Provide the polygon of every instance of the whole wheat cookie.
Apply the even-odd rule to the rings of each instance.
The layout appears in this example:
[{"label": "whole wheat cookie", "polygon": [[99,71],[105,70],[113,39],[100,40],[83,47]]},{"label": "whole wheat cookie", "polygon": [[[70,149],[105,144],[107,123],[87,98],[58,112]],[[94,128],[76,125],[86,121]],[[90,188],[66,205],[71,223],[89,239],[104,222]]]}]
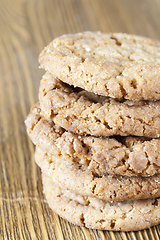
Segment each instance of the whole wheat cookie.
[{"label": "whole wheat cookie", "polygon": [[38,105],[33,106],[25,122],[27,127],[27,132],[34,144],[41,148],[45,152],[52,154],[57,157],[60,157],[69,162],[73,164],[78,163],[81,165],[86,165],[86,168],[91,171],[97,172],[98,175],[111,174],[119,174],[129,176],[134,176],[138,175],[145,176],[152,176],[157,173],[160,173],[160,139],[151,139],[139,137],[120,137],[120,136],[109,138],[111,137],[104,137],[82,136],[72,133],[68,132],[64,129],[54,123],[53,121],[46,118],[41,114],[41,110]]},{"label": "whole wheat cookie", "polygon": [[54,211],[62,217],[75,224],[89,228],[96,229],[104,230],[121,231],[132,231],[141,230],[156,225],[160,223],[160,198],[155,198],[144,200],[132,200],[120,202],[114,202],[106,201],[91,197],[87,197],[83,195],[74,194],[69,191],[63,189],[53,182],[51,178],[50,178],[43,173],[42,178],[44,189],[44,193],[50,207]]},{"label": "whole wheat cookie", "polygon": [[121,33],[82,32],[77,34],[65,35],[53,40],[42,52],[39,57],[40,66],[46,70],[52,73],[60,79],[68,84],[80,87],[90,92],[115,98],[124,98],[134,100],[156,100],[160,99],[160,42],[158,41],[143,37]]},{"label": "whole wheat cookie", "polygon": [[113,175],[99,176],[77,164],[72,165],[67,163],[61,158],[57,158],[52,155],[49,155],[38,148],[36,148],[35,155],[35,160],[43,172],[47,175],[57,184],[63,189],[66,189],[77,194],[93,197],[97,197],[104,200],[111,201],[119,201],[140,199],[144,199],[156,197],[160,197],[160,174],[145,178],[143,177],[127,177],[118,175],[118,176]]},{"label": "whole wheat cookie", "polygon": [[39,91],[39,95],[40,105],[44,115],[48,118],[52,119],[57,124],[69,131],[80,134],[98,136],[108,136],[117,135],[126,136],[130,135],[141,136],[156,138],[160,136],[160,101],[138,101],[115,99],[94,94],[95,93],[90,93],[82,89],[72,87],[66,84],[54,77],[50,73],[46,73],[41,80]]}]

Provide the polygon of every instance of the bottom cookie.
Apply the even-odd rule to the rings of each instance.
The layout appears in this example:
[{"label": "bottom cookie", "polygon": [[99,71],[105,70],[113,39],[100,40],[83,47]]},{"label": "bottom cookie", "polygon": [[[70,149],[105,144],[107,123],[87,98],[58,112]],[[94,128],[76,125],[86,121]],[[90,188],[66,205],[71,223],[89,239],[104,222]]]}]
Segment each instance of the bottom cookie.
[{"label": "bottom cookie", "polygon": [[89,228],[96,229],[104,230],[121,231],[132,231],[141,230],[156,225],[160,223],[160,198],[155,198],[144,200],[137,200],[118,202],[112,202],[106,201],[91,197],[88,197],[72,193],[70,191],[61,189],[57,184],[55,185],[51,178],[47,176],[42,172],[42,177],[45,195],[50,207],[54,211],[62,217],[75,224]]}]

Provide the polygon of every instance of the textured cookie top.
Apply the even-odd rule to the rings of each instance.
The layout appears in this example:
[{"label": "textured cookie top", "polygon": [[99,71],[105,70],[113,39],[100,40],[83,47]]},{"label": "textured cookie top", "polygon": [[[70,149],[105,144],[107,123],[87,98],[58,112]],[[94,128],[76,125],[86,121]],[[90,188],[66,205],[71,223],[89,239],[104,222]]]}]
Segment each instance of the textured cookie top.
[{"label": "textured cookie top", "polygon": [[52,155],[45,153],[38,148],[36,148],[35,154],[35,158],[36,162],[40,167],[42,171],[52,178],[54,182],[58,184],[61,188],[70,190],[70,191],[75,193],[98,198],[109,201],[117,201],[141,199],[145,199],[153,197],[160,197],[160,174],[157,174],[151,177],[146,178],[138,176],[134,177],[116,176],[111,175],[99,176],[90,171],[83,169],[83,165],[81,168],[78,163],[70,164],[61,158],[57,158]]},{"label": "textured cookie top", "polygon": [[25,122],[27,127],[27,131],[33,143],[39,147],[45,152],[52,154],[57,157],[60,157],[69,162],[73,164],[77,162],[80,166],[102,176],[106,174],[118,174],[130,176],[134,176],[138,175],[145,176],[152,176],[157,173],[160,173],[160,139],[151,139],[139,137],[111,137],[113,138],[105,137],[106,138],[87,136],[82,136],[72,133],[68,132],[64,129],[54,123],[53,121],[46,118],[41,114],[41,110],[38,105],[33,107]]},{"label": "textured cookie top", "polygon": [[39,60],[41,67],[48,71],[50,71],[63,81],[72,85],[83,88],[88,91],[107,96],[118,98],[123,97],[127,99],[140,100],[147,100],[160,99],[160,42],[143,37],[120,33],[83,32],[85,33],[81,33],[70,35],[65,35],[55,39],[44,49],[40,55]]},{"label": "textured cookie top", "polygon": [[41,109],[46,117],[53,120],[57,124],[71,132],[85,135],[102,136],[106,136],[119,135],[123,136],[132,135],[156,138],[160,136],[160,100],[154,101],[138,101],[115,99],[94,94],[79,88],[78,89],[66,84],[54,77],[48,71],[43,77],[40,84],[39,95]]}]

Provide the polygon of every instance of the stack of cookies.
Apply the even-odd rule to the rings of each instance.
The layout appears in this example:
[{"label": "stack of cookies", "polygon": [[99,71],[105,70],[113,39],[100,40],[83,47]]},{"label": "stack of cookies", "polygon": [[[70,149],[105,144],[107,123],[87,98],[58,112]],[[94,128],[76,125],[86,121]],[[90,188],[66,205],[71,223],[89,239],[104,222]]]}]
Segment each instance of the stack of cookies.
[{"label": "stack of cookies", "polygon": [[139,36],[117,33],[85,32],[71,35],[65,35],[56,39],[47,46],[40,55],[39,60],[41,67],[47,70],[40,83],[39,94],[39,103],[32,107],[26,121],[27,131],[31,139],[36,146],[35,158],[42,171],[42,177],[45,195],[50,206],[59,215],[73,223],[90,228],[127,231],[144,229],[160,223],[160,102],[160,42]]}]

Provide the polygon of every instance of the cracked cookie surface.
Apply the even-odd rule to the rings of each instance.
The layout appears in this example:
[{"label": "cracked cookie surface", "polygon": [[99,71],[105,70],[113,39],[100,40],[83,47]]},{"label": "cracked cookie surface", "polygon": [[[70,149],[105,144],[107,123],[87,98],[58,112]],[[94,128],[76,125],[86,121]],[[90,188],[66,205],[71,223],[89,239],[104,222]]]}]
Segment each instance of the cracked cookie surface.
[{"label": "cracked cookie surface", "polygon": [[83,195],[74,194],[67,190],[62,189],[56,184],[47,176],[42,171],[42,179],[44,188],[44,192],[47,200],[52,210],[53,210],[62,217],[75,224],[89,228],[104,230],[121,231],[132,231],[141,230],[152,226],[160,223],[160,198],[155,198],[143,200],[132,200],[120,202],[111,202],[91,197],[87,197]]},{"label": "cracked cookie surface", "polygon": [[60,79],[68,84],[80,87],[90,92],[115,98],[124,98],[134,100],[156,100],[160,99],[160,42],[158,41],[143,37],[121,33],[82,32],[84,33],[64,35],[52,41],[42,52],[39,57],[39,61],[42,68],[52,73]]},{"label": "cracked cookie surface", "polygon": [[86,167],[88,170],[93,171],[99,175],[110,174],[117,174],[129,176],[135,176],[139,175],[144,176],[152,176],[157,173],[160,173],[160,139],[150,139],[142,137],[119,137],[121,136],[113,137],[104,137],[82,136],[72,133],[68,132],[64,129],[54,123],[53,121],[46,118],[41,114],[41,110],[38,105],[33,106],[25,122],[27,127],[27,132],[34,144],[41,148],[45,152],[52,154],[57,157],[62,157],[64,160],[74,164],[75,162]]},{"label": "cracked cookie surface", "polygon": [[56,78],[51,74],[47,72],[43,77],[40,84],[39,95],[40,105],[44,115],[48,118],[52,119],[54,122],[69,131],[80,134],[98,136],[106,136],[117,135],[126,136],[130,135],[141,136],[156,138],[160,136],[160,101],[137,101],[117,99],[97,95],[93,93],[90,93],[82,89],[72,87]]},{"label": "cracked cookie surface", "polygon": [[93,172],[89,171],[81,166],[77,164],[72,165],[67,163],[61,158],[57,158],[44,152],[38,148],[36,148],[35,155],[35,160],[43,172],[51,178],[57,184],[63,189],[66,189],[74,193],[83,195],[91,197],[97,197],[97,198],[109,201],[119,201],[140,199],[144,199],[156,197],[160,197],[160,174],[148,178],[140,177],[126,177],[118,175],[111,175],[99,176]]}]

